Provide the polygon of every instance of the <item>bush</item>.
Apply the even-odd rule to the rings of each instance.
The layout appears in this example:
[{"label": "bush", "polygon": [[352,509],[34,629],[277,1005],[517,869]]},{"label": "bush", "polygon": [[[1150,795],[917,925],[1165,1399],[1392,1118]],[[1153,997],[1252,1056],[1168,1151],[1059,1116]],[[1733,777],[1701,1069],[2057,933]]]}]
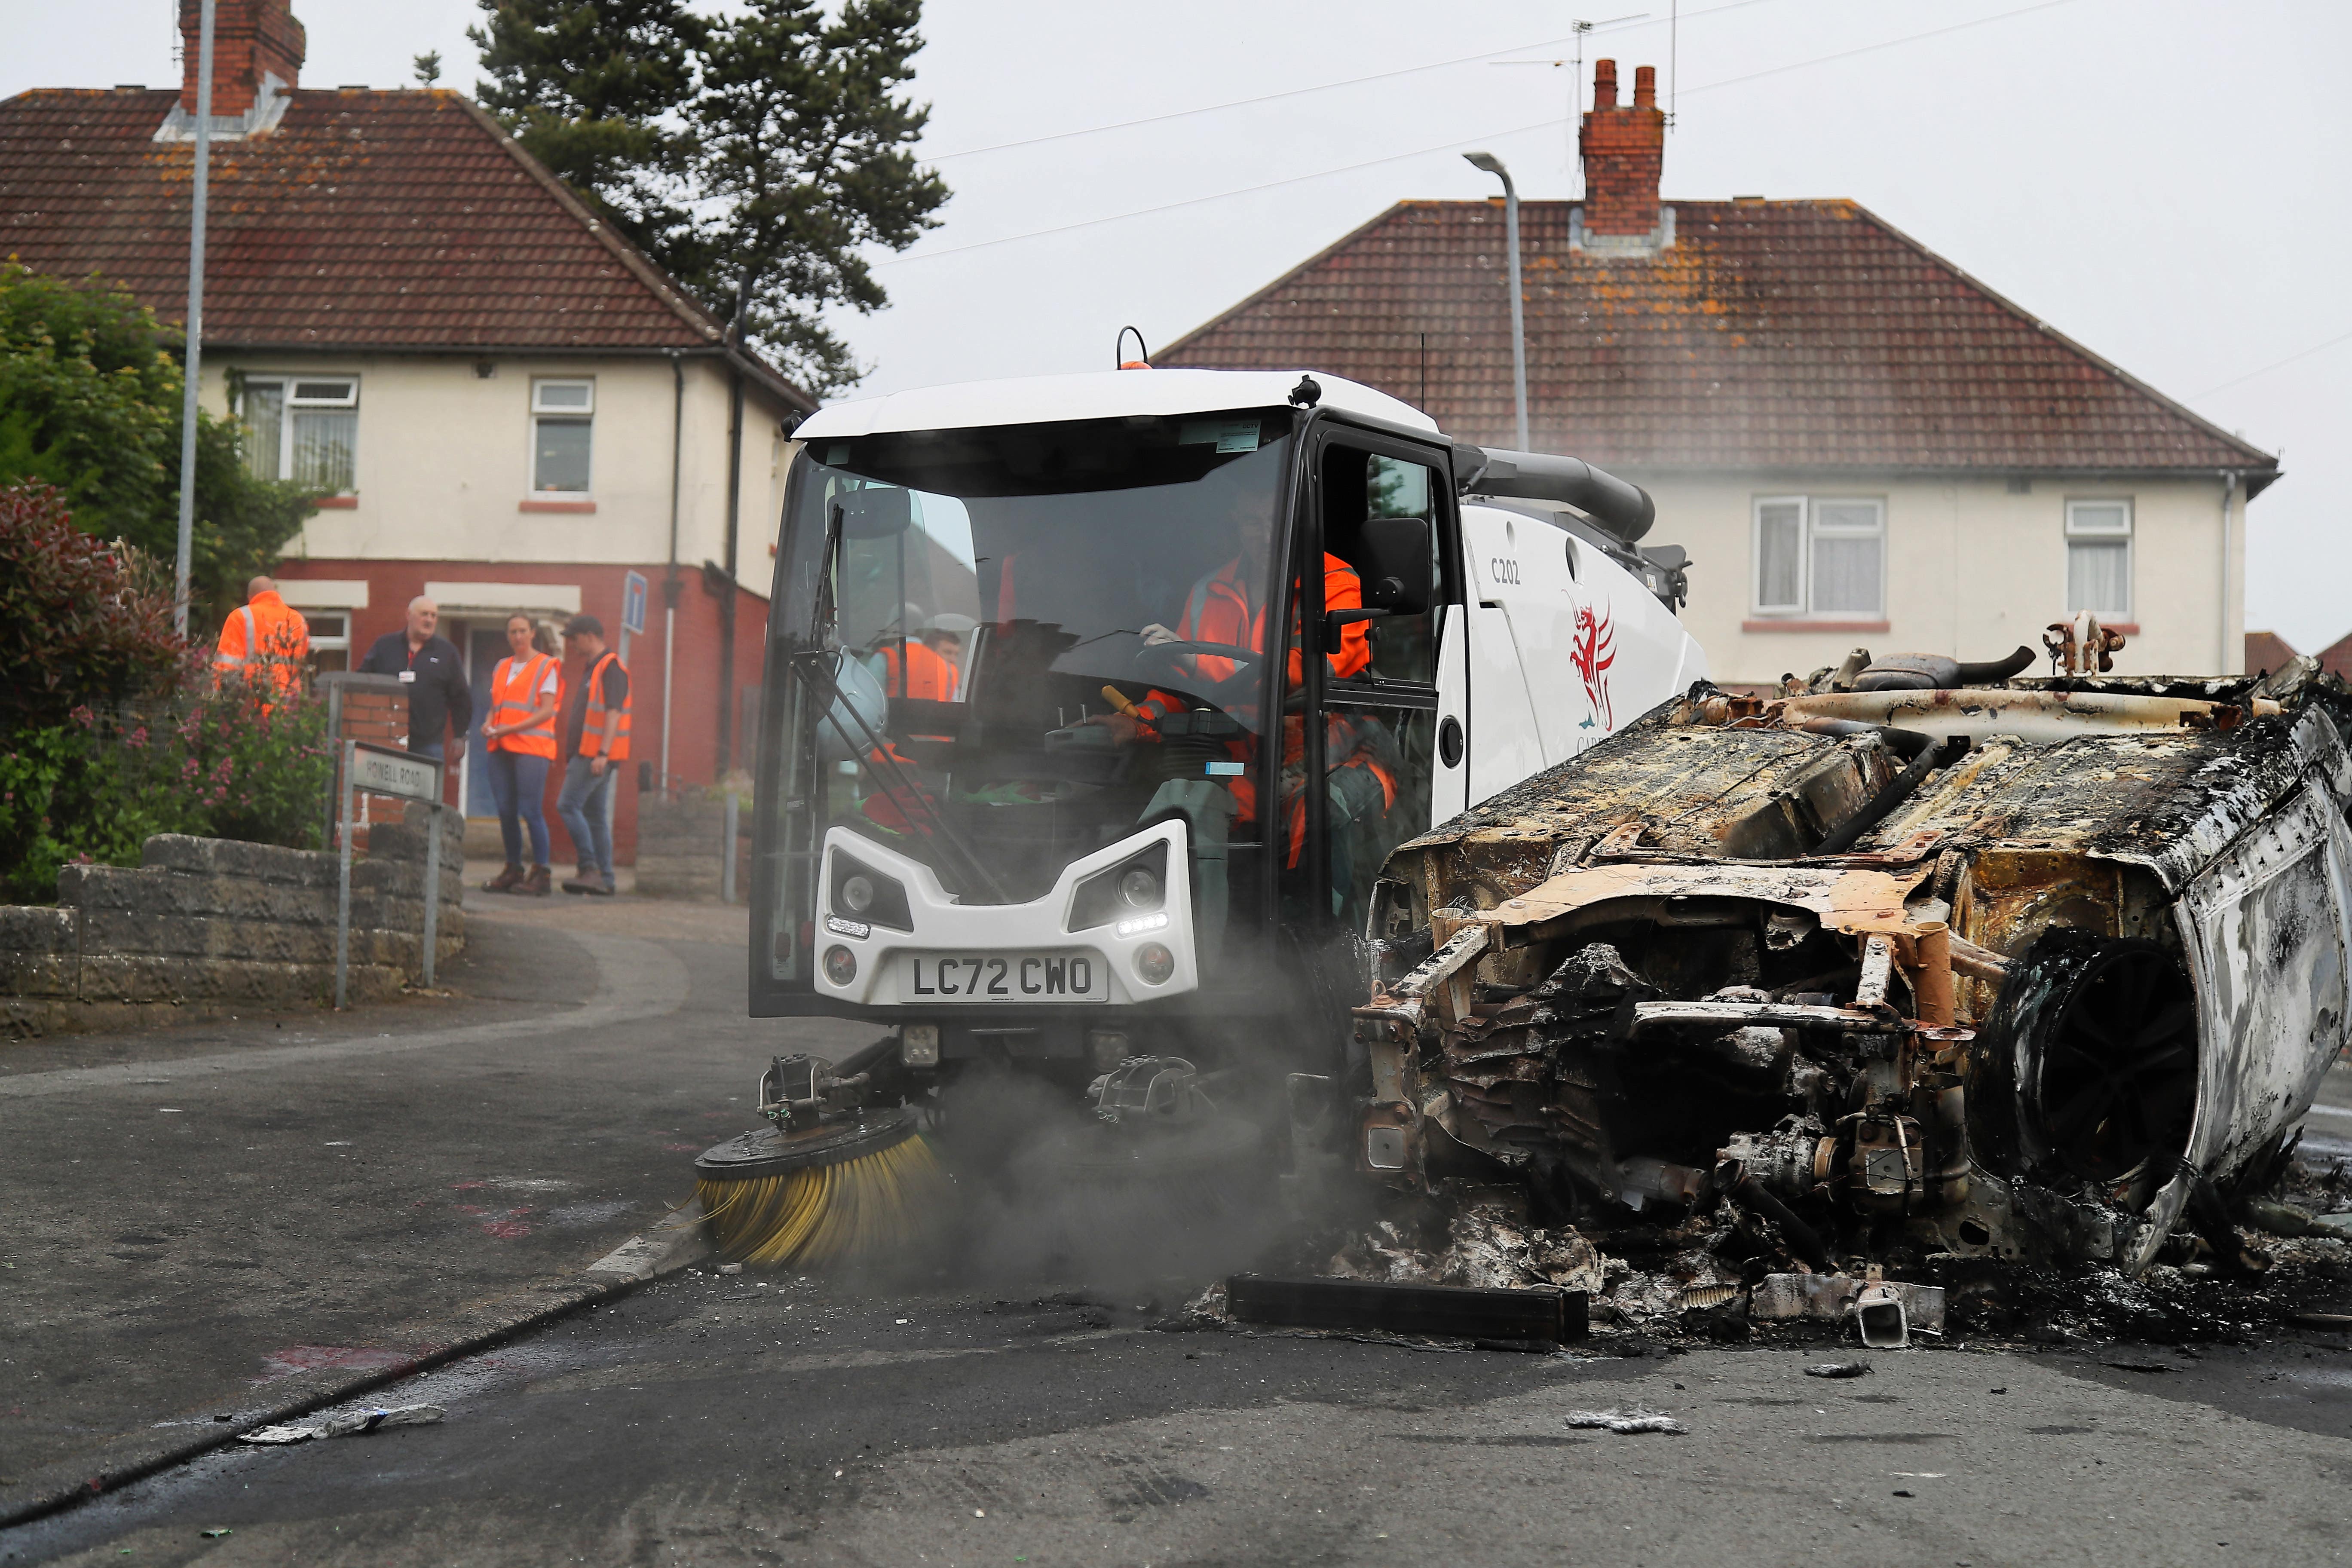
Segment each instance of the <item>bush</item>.
[{"label": "bush", "polygon": [[301,686],[281,695],[266,677],[215,684],[206,642],[186,644],[172,632],[169,574],[131,545],[101,543],[73,526],[61,494],[45,484],[0,489],[0,896],[18,902],[53,900],[58,865],[78,860],[135,866],[149,835],[168,831],[310,848],[319,842],[332,759],[322,705]]},{"label": "bush", "polygon": [[[119,285],[99,277],[73,283],[36,273],[13,261],[0,261],[0,483],[43,481],[62,490],[80,527],[100,538],[121,539],[167,563],[176,559],[183,381],[179,339]],[[243,599],[242,586],[251,575],[268,571],[315,507],[310,492],[292,484],[255,479],[242,458],[240,425],[199,414],[192,561],[195,624],[215,624]]]},{"label": "bush", "polygon": [[20,728],[0,739],[0,897],[20,903],[54,900],[58,866],[78,860],[135,867],[149,835],[173,832],[315,849],[322,839],[325,795],[332,775],[332,751],[325,733],[325,703],[300,692],[276,694],[267,685],[235,678],[210,690],[210,673],[190,665],[194,694],[173,702],[103,714],[86,706],[74,709],[61,723]]},{"label": "bush", "polygon": [[9,673],[0,684],[0,725],[58,721],[78,704],[109,708],[168,691],[175,685],[188,649],[173,632],[168,586],[144,583],[136,552],[124,545],[102,543],[74,526],[61,492],[46,484],[21,484],[0,489],[0,668]]}]

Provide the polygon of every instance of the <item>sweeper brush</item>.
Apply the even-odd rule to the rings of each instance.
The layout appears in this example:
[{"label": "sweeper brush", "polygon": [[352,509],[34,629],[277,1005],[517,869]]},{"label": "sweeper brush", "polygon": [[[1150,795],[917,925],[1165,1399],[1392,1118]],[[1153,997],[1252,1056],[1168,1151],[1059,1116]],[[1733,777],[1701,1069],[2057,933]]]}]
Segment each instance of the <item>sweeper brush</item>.
[{"label": "sweeper brush", "polygon": [[815,1268],[876,1260],[908,1247],[945,1212],[952,1195],[949,1178],[922,1134],[917,1112],[904,1108],[863,1109],[855,1105],[856,1090],[865,1086],[865,1073],[842,1074],[819,1058],[779,1058],[761,1080],[761,1110],[772,1122],[713,1146],[696,1160],[697,1190],[714,1244],[724,1258],[754,1265]]}]

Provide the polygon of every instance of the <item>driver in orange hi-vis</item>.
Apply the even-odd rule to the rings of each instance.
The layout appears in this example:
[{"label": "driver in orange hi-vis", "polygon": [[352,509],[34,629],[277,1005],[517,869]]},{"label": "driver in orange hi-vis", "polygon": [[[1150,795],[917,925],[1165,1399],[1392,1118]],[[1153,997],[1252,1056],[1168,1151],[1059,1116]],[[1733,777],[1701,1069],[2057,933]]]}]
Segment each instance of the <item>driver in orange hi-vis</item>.
[{"label": "driver in orange hi-vis", "polygon": [[[1199,579],[1190,590],[1175,629],[1154,622],[1140,630],[1146,645],[1199,643],[1266,653],[1268,607],[1264,602],[1267,554],[1274,532],[1270,501],[1267,498],[1237,497],[1231,518],[1240,537],[1235,557]],[[1158,727],[1168,716],[1189,706],[1182,699],[1155,689],[1130,711],[1096,716],[1085,721],[1108,727],[1119,742],[1158,740]],[[1366,622],[1348,623],[1336,650],[1327,656],[1330,677],[1346,679],[1368,668],[1372,657]],[[1324,553],[1324,606],[1329,611],[1362,607],[1361,582],[1355,569],[1334,554]],[[1176,664],[1206,686],[1228,679],[1241,667],[1236,659],[1203,652],[1176,655]],[[1257,814],[1257,782],[1243,774],[1224,780],[1234,799],[1234,822],[1254,822]],[[1303,731],[1296,715],[1284,720],[1285,771],[1295,770],[1303,752]],[[1326,760],[1332,766],[1370,765],[1391,800],[1395,785],[1376,763],[1335,752]],[[1286,679],[1294,687],[1304,679],[1295,610]],[[1295,865],[1303,832],[1303,814],[1294,800],[1290,855]],[[1253,762],[1255,743],[1243,737],[1230,743],[1234,762]]]}]

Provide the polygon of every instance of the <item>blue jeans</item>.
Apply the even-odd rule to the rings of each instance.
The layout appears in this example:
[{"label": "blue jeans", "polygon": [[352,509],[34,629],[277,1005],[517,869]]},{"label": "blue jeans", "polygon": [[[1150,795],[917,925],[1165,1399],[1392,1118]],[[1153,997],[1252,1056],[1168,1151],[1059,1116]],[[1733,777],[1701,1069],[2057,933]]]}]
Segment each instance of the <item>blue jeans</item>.
[{"label": "blue jeans", "polygon": [[436,742],[426,744],[412,744],[407,748],[411,754],[436,761],[445,761],[446,742]]},{"label": "blue jeans", "polygon": [[605,804],[615,776],[615,767],[610,763],[601,778],[590,773],[591,758],[574,755],[567,763],[557,810],[573,842],[581,865],[593,865],[609,886],[614,880],[613,852]]},{"label": "blue jeans", "polygon": [[499,814],[507,864],[524,865],[522,858],[524,828],[528,827],[532,867],[549,864],[550,837],[542,808],[544,784],[551,762],[543,757],[499,750],[488,752],[489,778]]}]

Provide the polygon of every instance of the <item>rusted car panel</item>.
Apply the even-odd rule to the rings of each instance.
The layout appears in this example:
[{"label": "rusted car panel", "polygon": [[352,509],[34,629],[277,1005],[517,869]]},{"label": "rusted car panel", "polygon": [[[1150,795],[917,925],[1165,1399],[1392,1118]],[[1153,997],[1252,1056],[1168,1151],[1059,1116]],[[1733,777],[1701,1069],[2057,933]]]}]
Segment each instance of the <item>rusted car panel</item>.
[{"label": "rusted car panel", "polygon": [[1585,1224],[1660,1214],[1692,1229],[1709,1210],[1762,1215],[1792,1254],[1876,1260],[1939,1253],[2147,1264],[2183,1219],[2211,1230],[2233,1185],[2267,1169],[2347,1037],[2352,921],[2352,756],[2344,742],[2352,700],[2307,665],[2264,682],[2070,678],[1950,689],[1833,690],[1829,677],[1770,700],[1697,688],[1601,745],[1400,848],[1388,863],[1373,914],[1371,995],[1355,1016],[1365,1067],[1358,1166],[1392,1187],[1433,1191],[1517,1181],[1540,1215]]}]

